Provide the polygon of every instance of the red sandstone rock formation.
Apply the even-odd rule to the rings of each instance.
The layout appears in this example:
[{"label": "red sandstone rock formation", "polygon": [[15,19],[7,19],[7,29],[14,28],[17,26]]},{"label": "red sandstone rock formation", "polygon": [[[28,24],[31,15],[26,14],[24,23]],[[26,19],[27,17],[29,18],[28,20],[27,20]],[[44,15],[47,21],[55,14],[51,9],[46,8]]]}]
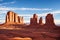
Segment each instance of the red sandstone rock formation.
[{"label": "red sandstone rock formation", "polygon": [[17,14],[11,11],[9,11],[6,16],[6,23],[9,24],[24,24],[23,19],[24,18],[17,15]]},{"label": "red sandstone rock formation", "polygon": [[35,13],[33,16],[33,18],[30,18],[30,24],[34,25],[38,24],[37,20],[38,22],[38,17]]},{"label": "red sandstone rock formation", "polygon": [[43,17],[40,17],[39,22],[40,25],[43,25],[42,18]]},{"label": "red sandstone rock formation", "polygon": [[49,25],[54,25],[54,21],[53,14],[47,14],[46,19],[46,24]]},{"label": "red sandstone rock formation", "polygon": [[18,23],[18,16],[15,12],[14,16],[15,18],[14,19],[15,21],[13,22]]},{"label": "red sandstone rock formation", "polygon": [[23,18],[24,17],[18,16],[18,22],[23,24],[23,20],[24,22]]}]

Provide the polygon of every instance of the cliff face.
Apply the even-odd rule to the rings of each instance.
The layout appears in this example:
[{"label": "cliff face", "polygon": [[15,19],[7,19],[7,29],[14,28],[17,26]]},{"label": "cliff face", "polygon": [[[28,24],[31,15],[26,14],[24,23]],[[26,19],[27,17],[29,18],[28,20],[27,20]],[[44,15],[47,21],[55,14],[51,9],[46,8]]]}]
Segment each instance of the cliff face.
[{"label": "cliff face", "polygon": [[6,22],[4,23],[11,24],[24,24],[23,21],[23,17],[18,16],[17,14],[11,11],[9,11],[6,16]]}]

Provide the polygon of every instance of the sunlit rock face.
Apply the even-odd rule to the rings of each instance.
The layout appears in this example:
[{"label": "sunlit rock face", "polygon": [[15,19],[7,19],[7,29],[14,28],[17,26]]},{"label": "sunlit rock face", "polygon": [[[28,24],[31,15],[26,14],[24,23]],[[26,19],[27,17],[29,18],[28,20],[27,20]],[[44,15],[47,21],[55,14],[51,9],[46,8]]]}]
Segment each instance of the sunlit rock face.
[{"label": "sunlit rock face", "polygon": [[43,22],[42,17],[40,17],[39,22],[40,25],[43,25]]},{"label": "sunlit rock face", "polygon": [[24,18],[17,15],[17,14],[11,11],[9,11],[6,16],[6,23],[9,24],[24,24],[23,19]]},{"label": "sunlit rock face", "polygon": [[17,23],[18,23],[18,16],[15,12],[14,17],[14,22]]},{"label": "sunlit rock face", "polygon": [[35,13],[33,16],[33,18],[30,18],[30,24],[34,25],[37,24],[38,24],[38,17]]},{"label": "sunlit rock face", "polygon": [[45,20],[47,25],[54,25],[54,21],[53,14],[49,14],[51,13],[47,14],[46,19],[47,20]]}]

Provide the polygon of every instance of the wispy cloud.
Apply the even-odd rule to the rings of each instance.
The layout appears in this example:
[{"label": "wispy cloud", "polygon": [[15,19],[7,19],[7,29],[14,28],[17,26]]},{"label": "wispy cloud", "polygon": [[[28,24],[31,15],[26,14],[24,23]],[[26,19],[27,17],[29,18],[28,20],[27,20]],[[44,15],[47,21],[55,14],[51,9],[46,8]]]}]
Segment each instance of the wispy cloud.
[{"label": "wispy cloud", "polygon": [[21,15],[17,15],[19,16],[30,17],[34,14],[19,14]]},{"label": "wispy cloud", "polygon": [[[1,3],[0,6],[10,4],[14,4],[16,2],[14,1],[10,2]],[[1,0],[1,1],[2,1],[3,0]]]},{"label": "wispy cloud", "polygon": [[[50,13],[54,15],[59,14],[60,14],[60,10],[56,10],[58,11],[54,11],[45,13],[38,13],[40,14],[36,13],[39,17],[41,16],[45,16]],[[18,16],[30,16],[30,17],[34,14],[21,14]]]},{"label": "wispy cloud", "polygon": [[5,20],[0,20],[0,24],[5,22]]},{"label": "wispy cloud", "polygon": [[[60,10],[58,10],[54,11],[45,13],[35,13],[39,16],[45,16],[49,13],[54,14],[52,15],[60,14]],[[5,11],[5,8],[0,8],[0,14],[5,13],[7,13],[7,10],[11,10],[8,8],[7,7]],[[21,14],[18,16],[25,16],[23,17],[27,16],[28,17],[29,16],[30,17],[34,14]],[[14,10],[14,9],[13,8],[13,10]]]},{"label": "wispy cloud", "polygon": [[19,10],[51,10],[53,9],[45,8],[16,8]]},{"label": "wispy cloud", "polygon": [[[49,13],[54,14],[52,15],[60,14],[60,10],[56,10],[58,11],[46,12],[48,13],[40,13],[42,14],[35,13],[39,16],[45,16]],[[24,16],[28,17],[32,17],[34,15],[32,14],[21,14],[18,16],[23,16],[26,17]],[[5,13],[7,13],[7,10],[9,10],[8,7],[5,11],[5,9],[0,9],[0,14]]]},{"label": "wispy cloud", "polygon": [[0,7],[0,10],[53,10],[48,8],[42,8],[44,9],[40,8],[16,8],[4,7]]},{"label": "wispy cloud", "polygon": [[54,20],[55,24],[60,24],[60,20],[56,19]]},{"label": "wispy cloud", "polygon": [[60,10],[55,10],[57,11],[53,11],[45,13],[38,14],[38,16],[45,16],[49,13],[54,14],[52,15],[60,14]]},{"label": "wispy cloud", "polygon": [[8,12],[4,10],[5,11],[0,10],[0,14],[6,14]]}]

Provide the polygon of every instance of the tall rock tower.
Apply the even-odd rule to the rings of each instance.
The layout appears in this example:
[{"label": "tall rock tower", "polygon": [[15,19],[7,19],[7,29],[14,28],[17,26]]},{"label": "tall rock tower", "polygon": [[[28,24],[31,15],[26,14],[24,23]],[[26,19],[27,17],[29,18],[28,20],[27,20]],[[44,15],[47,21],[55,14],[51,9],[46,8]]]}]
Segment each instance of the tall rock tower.
[{"label": "tall rock tower", "polygon": [[49,14],[51,13],[47,14],[46,19],[46,23],[44,24],[50,25],[54,25],[54,21],[53,14]]},{"label": "tall rock tower", "polygon": [[24,18],[17,15],[17,14],[11,11],[9,11],[6,16],[6,22],[4,23],[11,24],[24,24],[23,19]]},{"label": "tall rock tower", "polygon": [[35,13],[33,16],[33,18],[30,18],[30,24],[34,25],[38,24],[38,17]]},{"label": "tall rock tower", "polygon": [[7,23],[10,22],[8,23],[12,22],[13,24],[14,20],[14,13],[11,11],[9,11],[6,16],[6,23]]},{"label": "tall rock tower", "polygon": [[18,23],[18,16],[15,12],[14,17],[14,22],[17,23]]},{"label": "tall rock tower", "polygon": [[42,17],[40,17],[39,22],[40,25],[43,25]]},{"label": "tall rock tower", "polygon": [[19,16],[18,17],[18,22],[21,24],[25,23],[24,22],[24,21],[23,17]]}]

